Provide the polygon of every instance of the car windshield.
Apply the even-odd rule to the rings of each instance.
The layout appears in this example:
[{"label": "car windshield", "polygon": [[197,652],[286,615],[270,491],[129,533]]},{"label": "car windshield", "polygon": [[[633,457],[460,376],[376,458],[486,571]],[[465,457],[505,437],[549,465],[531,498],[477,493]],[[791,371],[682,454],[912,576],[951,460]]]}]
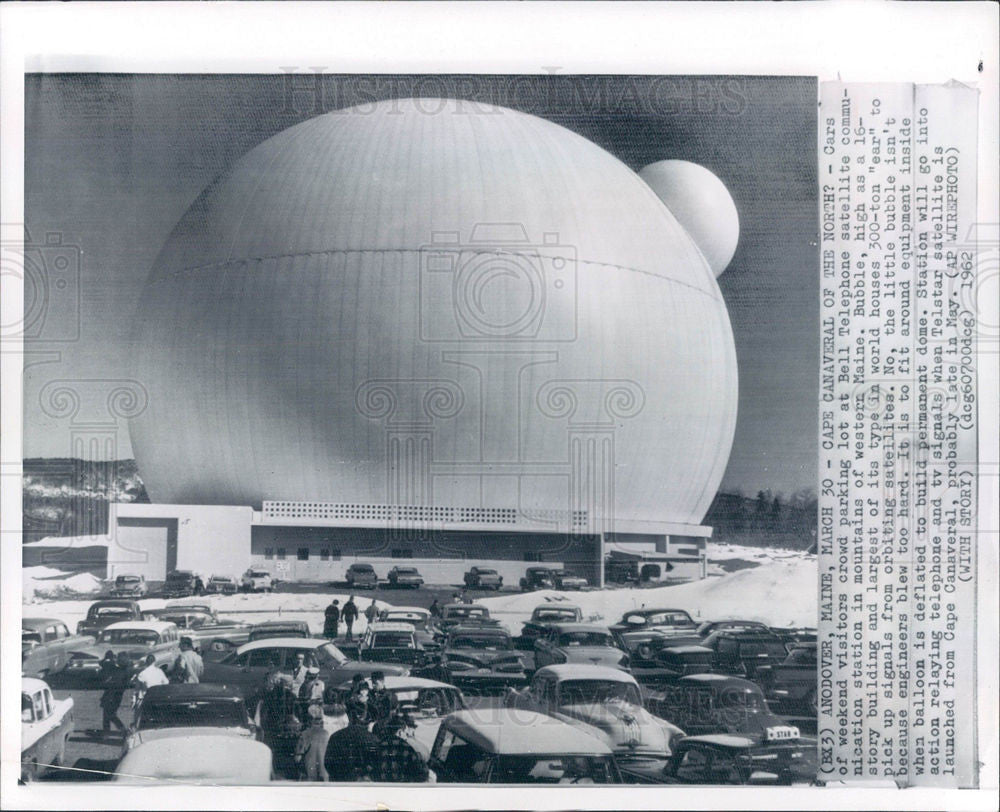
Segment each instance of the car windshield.
[{"label": "car windshield", "polygon": [[453,637],[449,645],[450,648],[467,649],[494,650],[512,650],[512,639],[506,635],[462,635]]},{"label": "car windshield", "polygon": [[654,625],[685,625],[693,622],[688,614],[684,612],[658,612],[653,614],[647,615],[647,623]]},{"label": "car windshield", "polygon": [[613,647],[613,640],[609,634],[597,631],[574,631],[561,633],[558,642],[559,646],[602,646]]},{"label": "car windshield", "polygon": [[719,692],[718,701],[719,708],[738,708],[752,710],[765,710],[766,706],[761,695],[753,691],[748,691],[741,689],[725,689]]},{"label": "car windshield", "polygon": [[452,712],[465,709],[466,705],[462,693],[457,689],[443,686],[439,688],[409,689],[404,688],[392,691],[401,709],[424,716],[442,717]]},{"label": "car windshield", "polygon": [[416,568],[397,567],[396,570],[398,574],[402,574],[413,575],[417,573]]},{"label": "car windshield", "polygon": [[98,642],[102,643],[136,645],[155,645],[159,640],[159,636],[157,632],[149,630],[135,629],[106,629],[99,634]]},{"label": "car windshield", "polygon": [[192,576],[188,575],[169,575],[166,580],[167,583],[187,583],[192,580]]},{"label": "car windshield", "polygon": [[361,573],[366,574],[373,572],[373,567],[370,565],[352,565],[351,570],[357,573]]},{"label": "car windshield", "polygon": [[252,571],[249,573],[249,577],[259,578],[268,577],[269,573],[265,571]]},{"label": "car windshield", "polygon": [[160,615],[160,618],[165,621],[174,623],[180,628],[196,628],[204,625],[208,621],[204,616],[198,615],[174,614]]},{"label": "car windshield", "polygon": [[339,667],[348,662],[348,658],[334,645],[330,643],[324,643],[316,649],[317,657],[321,666],[326,665],[332,667]]},{"label": "car windshield", "polygon": [[631,683],[606,680],[571,680],[560,683],[558,691],[559,705],[565,705],[596,703],[602,703],[615,699],[641,706],[642,702],[637,686]]},{"label": "car windshield", "polygon": [[142,730],[170,727],[233,727],[246,726],[247,721],[241,700],[223,701],[209,699],[196,701],[142,704],[137,729]]},{"label": "car windshield", "polygon": [[568,620],[573,620],[577,616],[575,610],[561,609],[543,609],[535,611],[535,620],[553,621]]},{"label": "car windshield", "polygon": [[461,606],[463,607],[446,607],[446,615],[450,618],[485,617],[489,615],[484,607]]},{"label": "car windshield", "polygon": [[740,646],[740,657],[755,657],[759,655],[764,655],[768,657],[777,657],[782,658],[787,655],[787,651],[783,642],[779,640],[763,640],[759,641],[741,641]]},{"label": "car windshield", "polygon": [[493,783],[538,784],[606,784],[614,782],[611,758],[605,757],[554,755],[549,756],[526,755],[522,756],[501,756],[497,760],[489,782]]},{"label": "car windshield", "polygon": [[103,619],[114,616],[127,617],[132,617],[132,611],[127,607],[114,606],[112,607],[101,607],[94,610],[91,615],[96,617],[98,616]]},{"label": "car windshield", "polygon": [[116,584],[125,584],[138,583],[140,579],[136,576],[118,576],[116,580]]},{"label": "car windshield", "polygon": [[793,649],[788,656],[785,662],[791,665],[816,665],[816,649],[808,647]]},{"label": "car windshield", "polygon": [[375,634],[371,644],[373,648],[414,648],[413,636],[405,632],[380,632]]}]

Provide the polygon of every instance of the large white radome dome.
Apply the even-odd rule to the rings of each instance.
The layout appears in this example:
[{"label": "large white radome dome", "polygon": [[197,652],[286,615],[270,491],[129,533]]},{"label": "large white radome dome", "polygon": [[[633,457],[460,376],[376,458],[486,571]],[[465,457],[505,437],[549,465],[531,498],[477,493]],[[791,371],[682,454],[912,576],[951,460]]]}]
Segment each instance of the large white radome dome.
[{"label": "large white radome dome", "polygon": [[[593,489],[609,518],[699,523],[726,467],[736,417],[736,359],[727,311],[711,268],[684,228],[637,174],[593,143],[547,120],[501,108],[424,99],[397,100],[326,114],[283,131],[246,154],[198,198],[167,240],[145,288],[137,321],[135,376],[148,388],[149,408],[129,425],[140,472],[153,501],[259,505],[265,499],[311,500],[370,505],[397,503],[479,508],[567,509],[570,488]],[[406,479],[392,438],[404,437],[424,473]],[[595,470],[614,471],[601,482],[579,482],[581,455],[599,458]]]}]

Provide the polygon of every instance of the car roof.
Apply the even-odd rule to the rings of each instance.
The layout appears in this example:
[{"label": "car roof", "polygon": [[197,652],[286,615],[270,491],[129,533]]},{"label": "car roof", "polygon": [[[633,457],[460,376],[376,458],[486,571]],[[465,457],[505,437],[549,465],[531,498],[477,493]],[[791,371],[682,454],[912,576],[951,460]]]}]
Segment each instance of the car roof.
[{"label": "car roof", "polygon": [[182,781],[201,781],[207,783],[254,783],[270,775],[272,756],[270,748],[263,743],[247,738],[206,734],[193,735],[187,732],[182,736],[170,736],[143,742],[127,753],[117,768],[116,781],[149,783],[150,779]]},{"label": "car roof", "polygon": [[581,631],[584,632],[600,632],[606,634],[611,634],[607,626],[600,624],[584,622],[561,622],[553,624],[553,628],[559,632]]},{"label": "car roof", "polygon": [[225,575],[215,575],[213,574],[210,578],[210,580],[221,580],[232,581],[235,579],[231,576]]},{"label": "car roof", "polygon": [[636,684],[635,677],[619,669],[606,666],[586,664],[559,664],[542,667],[535,672],[535,676],[552,675],[556,680],[581,679],[597,679],[632,684]]},{"label": "car roof", "polygon": [[611,753],[608,745],[578,728],[545,715],[521,709],[501,708],[491,708],[472,711],[459,711],[451,714],[442,721],[442,727],[452,731],[463,739],[485,751],[502,755],[543,754],[576,755],[607,755]]},{"label": "car roof", "polygon": [[34,693],[48,687],[47,683],[40,679],[26,677],[22,677],[22,691],[28,693]]},{"label": "car roof", "polygon": [[420,614],[421,616],[428,617],[430,613],[428,609],[420,607],[402,606],[386,606],[379,612],[387,612],[391,614],[397,613],[401,614],[405,613],[416,614]]},{"label": "car roof", "polygon": [[306,620],[302,620],[291,619],[287,620],[278,620],[262,621],[253,625],[250,629],[269,628],[301,628],[308,625]]},{"label": "car roof", "polygon": [[373,569],[373,565],[369,563],[365,563],[352,563],[348,569]]},{"label": "car roof", "polygon": [[759,690],[758,686],[754,683],[748,680],[737,677],[724,674],[710,673],[697,674],[687,675],[679,678],[679,682],[694,684],[729,684],[749,690]]},{"label": "car roof", "polygon": [[21,623],[22,629],[33,630],[38,630],[50,625],[64,623],[60,620],[51,618],[22,618]]},{"label": "car roof", "polygon": [[723,629],[713,632],[713,636],[732,638],[736,638],[742,640],[775,640],[783,642],[779,636],[767,629],[751,628],[737,628],[733,629]]},{"label": "car roof", "polygon": [[679,646],[670,646],[664,647],[664,651],[671,651],[682,654],[689,653],[697,653],[714,654],[713,650],[704,646],[694,645],[683,645]]},{"label": "car roof", "polygon": [[176,702],[200,699],[243,699],[243,692],[237,687],[224,684],[212,683],[178,683],[180,684],[156,685],[148,688],[143,701],[148,703],[159,702]]},{"label": "car roof", "polygon": [[641,608],[639,609],[631,609],[624,612],[623,617],[634,615],[650,616],[654,614],[669,613],[680,613],[691,617],[688,611],[684,609],[674,608]]},{"label": "car roof", "polygon": [[131,599],[103,599],[95,602],[89,607],[88,611],[95,609],[93,608],[114,607],[119,607],[130,608],[139,604],[136,601]]},{"label": "car roof", "polygon": [[158,633],[177,628],[174,623],[162,621],[122,621],[113,623],[106,627],[101,631],[122,630],[132,630],[155,631]]},{"label": "car roof", "polygon": [[413,633],[415,630],[413,624],[402,622],[386,621],[382,621],[371,624],[370,629],[373,632],[400,632]]},{"label": "car roof", "polygon": [[578,611],[582,612],[582,609],[578,605],[552,602],[538,605],[534,608],[533,613],[542,610],[561,610]]},{"label": "car roof", "polygon": [[283,637],[271,637],[249,642],[236,649],[239,654],[261,648],[271,648],[276,647],[309,650],[318,648],[328,643],[327,639],[319,638]]},{"label": "car roof", "polygon": [[510,632],[502,626],[484,625],[458,625],[449,630],[449,637],[454,636],[501,636],[510,636]]},{"label": "car roof", "polygon": [[116,580],[121,579],[132,579],[141,580],[145,577],[141,575],[129,574],[120,574],[116,576]]}]

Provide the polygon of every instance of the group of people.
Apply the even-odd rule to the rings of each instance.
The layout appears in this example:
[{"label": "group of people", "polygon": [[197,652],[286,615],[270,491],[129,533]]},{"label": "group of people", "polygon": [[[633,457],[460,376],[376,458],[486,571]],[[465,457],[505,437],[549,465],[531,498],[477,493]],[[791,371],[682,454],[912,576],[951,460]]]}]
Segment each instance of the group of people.
[{"label": "group of people", "polygon": [[[349,642],[353,641],[353,627],[360,614],[352,594],[341,608],[339,600],[335,599],[326,608],[324,614],[324,627],[323,636],[334,641],[339,635],[339,625],[343,621],[346,631],[345,639]],[[363,613],[369,626],[375,621],[378,615],[378,610],[375,597]]]},{"label": "group of people", "polygon": [[103,691],[100,701],[102,713],[102,733],[106,735],[114,728],[123,732],[127,729],[117,713],[128,688],[133,688],[132,703],[133,709],[140,703],[147,690],[152,686],[171,683],[199,683],[204,667],[201,656],[195,651],[191,640],[186,637],[180,640],[180,653],[165,670],[157,664],[155,656],[151,654],[138,661],[131,660],[125,652],[119,652],[117,656],[110,649],[106,652],[100,664],[99,676]]}]

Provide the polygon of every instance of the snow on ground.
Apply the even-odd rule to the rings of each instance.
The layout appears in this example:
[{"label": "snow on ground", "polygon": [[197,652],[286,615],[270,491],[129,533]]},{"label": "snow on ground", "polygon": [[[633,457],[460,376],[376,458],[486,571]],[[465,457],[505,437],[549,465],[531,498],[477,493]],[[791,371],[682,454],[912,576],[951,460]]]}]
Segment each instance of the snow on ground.
[{"label": "snow on ground", "polygon": [[24,543],[24,547],[69,548],[77,549],[88,547],[109,546],[110,538],[106,535],[61,536],[50,536],[31,542]]},{"label": "snow on ground", "polygon": [[35,602],[41,599],[56,598],[70,594],[85,595],[95,595],[103,588],[103,582],[91,573],[68,573],[62,570],[44,566],[35,566],[22,569],[22,594],[24,603]]},{"label": "snow on ground", "polygon": [[807,560],[815,558],[806,551],[750,546],[728,543],[709,542],[707,549],[709,561],[718,561],[732,559],[740,559],[762,563],[779,560]]},{"label": "snow on ground", "polygon": [[[528,593],[509,593],[479,600],[516,635],[536,606],[550,599],[579,605],[588,619],[605,623],[615,623],[625,611],[643,606],[686,609],[698,620],[736,618],[760,621],[776,626],[815,626],[817,618],[817,570],[815,557],[803,553],[774,560],[753,568],[676,586],[598,590],[569,593],[546,590]],[[181,602],[208,602],[222,616],[230,616],[254,622],[279,618],[283,615],[307,621],[315,633],[322,631],[324,609],[335,598],[344,606],[348,594],[280,593],[241,595],[185,599]],[[93,598],[84,600],[35,601],[29,614],[62,619],[74,628],[92,602]],[[161,599],[140,600],[141,607],[151,609],[163,607],[168,601]],[[370,604],[370,598],[355,599],[361,613]],[[355,625],[355,632],[365,629],[363,614]],[[381,609],[392,604],[377,599],[376,606]]]},{"label": "snow on ground", "polygon": [[489,607],[491,613],[504,621],[515,633],[537,605],[549,600],[571,603],[580,606],[586,618],[605,623],[614,623],[628,610],[645,606],[684,609],[699,620],[736,618],[759,621],[776,626],[815,626],[817,618],[817,573],[815,557],[803,555],[790,560],[776,561],[722,576],[680,585],[655,588],[592,591],[568,594],[547,590],[530,593],[505,595],[477,601]]}]

